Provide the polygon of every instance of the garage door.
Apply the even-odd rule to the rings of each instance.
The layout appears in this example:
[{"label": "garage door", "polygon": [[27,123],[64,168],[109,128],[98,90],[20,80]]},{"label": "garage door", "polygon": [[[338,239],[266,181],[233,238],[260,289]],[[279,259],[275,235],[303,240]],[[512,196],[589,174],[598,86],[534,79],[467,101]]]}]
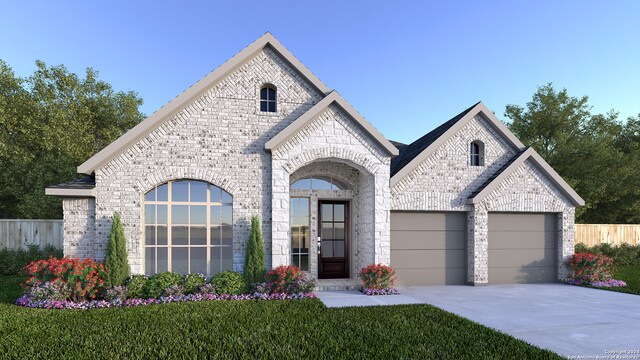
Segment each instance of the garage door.
[{"label": "garage door", "polygon": [[391,265],[396,269],[399,285],[425,285],[466,284],[466,213],[437,213],[415,212],[391,212]]},{"label": "garage door", "polygon": [[489,214],[488,231],[488,281],[493,284],[524,283],[542,283],[555,282],[557,278],[557,263],[556,218],[555,214]]}]

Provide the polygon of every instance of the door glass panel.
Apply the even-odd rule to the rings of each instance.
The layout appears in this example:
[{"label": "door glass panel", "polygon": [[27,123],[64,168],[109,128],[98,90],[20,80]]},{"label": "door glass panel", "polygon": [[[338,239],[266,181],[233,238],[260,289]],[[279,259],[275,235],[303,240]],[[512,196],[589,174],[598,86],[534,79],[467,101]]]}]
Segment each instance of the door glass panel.
[{"label": "door glass panel", "polygon": [[323,239],[321,243],[321,254],[323,258],[333,257],[333,241],[329,240],[325,240]]},{"label": "door glass panel", "polygon": [[344,223],[334,223],[334,239],[345,239],[345,227]]},{"label": "door glass panel", "polygon": [[345,215],[344,211],[345,207],[343,204],[335,204],[334,207],[334,221],[344,222],[345,220]]},{"label": "door glass panel", "polygon": [[333,221],[333,204],[322,204],[322,214],[321,212],[322,217],[322,221]]},{"label": "door glass panel", "polygon": [[322,232],[321,237],[323,241],[326,240],[330,240],[334,239],[333,228],[333,223],[324,223],[323,221],[322,228]]},{"label": "door glass panel", "polygon": [[343,241],[334,241],[334,257],[344,257],[345,255],[345,242]]},{"label": "door glass panel", "polygon": [[309,250],[307,244],[308,240],[309,216],[308,218],[309,198],[290,198],[290,235],[292,259],[292,263],[299,267],[301,270],[308,271],[308,261],[302,262],[301,257],[307,257]]}]

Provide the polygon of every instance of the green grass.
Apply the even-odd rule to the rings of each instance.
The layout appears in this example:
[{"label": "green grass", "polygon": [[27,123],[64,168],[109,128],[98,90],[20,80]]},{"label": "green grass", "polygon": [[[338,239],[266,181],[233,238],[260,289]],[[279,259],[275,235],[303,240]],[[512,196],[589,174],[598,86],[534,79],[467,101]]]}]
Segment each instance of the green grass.
[{"label": "green grass", "polygon": [[21,308],[11,304],[20,292],[18,285],[22,278],[0,276],[0,352],[2,358],[140,358],[301,358],[412,359],[515,358],[538,359],[559,358],[556,354],[529,345],[524,342],[428,305],[406,305],[398,306],[328,309],[318,300],[286,301],[254,301],[179,303],[132,308],[106,309],[83,311],[64,311]]}]

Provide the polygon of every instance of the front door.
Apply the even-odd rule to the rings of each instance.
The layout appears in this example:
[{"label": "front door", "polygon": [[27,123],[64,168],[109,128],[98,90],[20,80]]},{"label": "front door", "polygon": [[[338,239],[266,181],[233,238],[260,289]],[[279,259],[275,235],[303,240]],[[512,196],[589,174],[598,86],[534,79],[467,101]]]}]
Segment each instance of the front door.
[{"label": "front door", "polygon": [[319,235],[318,274],[320,279],[327,278],[349,278],[349,247],[348,243],[349,237],[349,203],[344,201],[319,201]]}]

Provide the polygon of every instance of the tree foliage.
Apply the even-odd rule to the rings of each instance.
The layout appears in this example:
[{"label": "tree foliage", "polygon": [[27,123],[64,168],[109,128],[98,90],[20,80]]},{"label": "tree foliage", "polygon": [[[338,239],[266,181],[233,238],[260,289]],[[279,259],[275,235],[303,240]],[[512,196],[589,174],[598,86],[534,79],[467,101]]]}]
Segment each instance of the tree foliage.
[{"label": "tree foliage", "polygon": [[576,209],[576,221],[584,223],[640,223],[640,188],[638,180],[640,176],[640,120],[631,117],[625,124],[618,120],[618,114],[614,111],[604,114],[592,114],[587,97],[575,97],[569,96],[566,89],[556,91],[551,84],[539,87],[525,108],[515,105],[507,105],[505,115],[512,121],[508,126],[523,143],[534,148],[585,200],[586,205]]},{"label": "tree foliage", "polygon": [[249,286],[254,283],[264,281],[266,269],[265,260],[265,252],[260,227],[259,217],[254,215],[251,220],[251,227],[249,240],[247,246],[247,250],[244,269],[244,275],[245,281]]},{"label": "tree foliage", "polygon": [[123,225],[119,213],[114,213],[113,220],[108,242],[105,262],[105,266],[107,269],[107,284],[110,286],[116,286],[123,285],[129,276],[130,273],[128,257],[126,247],[126,240]]},{"label": "tree foliage", "polygon": [[80,78],[61,65],[50,67],[40,61],[36,61],[36,70],[31,76],[24,78],[18,77],[6,63],[0,59],[0,140],[0,216],[14,218],[62,218],[61,199],[44,195],[44,187],[71,180],[77,177],[76,167],[145,118],[138,110],[142,102],[135,92],[115,92],[110,84],[98,79],[98,72],[88,67],[84,78]]}]

